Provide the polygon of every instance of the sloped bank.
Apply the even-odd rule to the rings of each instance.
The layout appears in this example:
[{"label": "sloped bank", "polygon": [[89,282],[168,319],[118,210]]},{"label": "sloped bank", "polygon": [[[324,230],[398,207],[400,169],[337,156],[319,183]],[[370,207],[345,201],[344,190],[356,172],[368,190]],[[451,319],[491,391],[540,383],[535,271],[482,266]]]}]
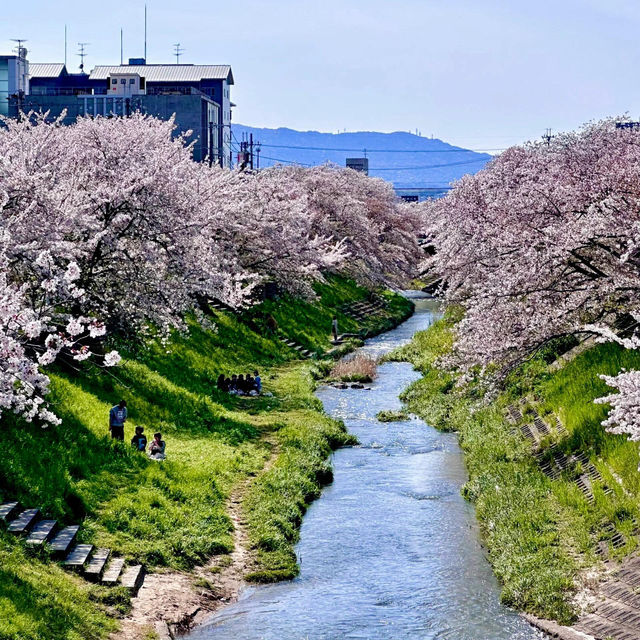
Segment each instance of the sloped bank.
[{"label": "sloped bank", "polygon": [[605,559],[621,559],[636,549],[640,498],[637,445],[620,436],[605,433],[600,424],[607,408],[592,402],[608,390],[597,374],[613,374],[623,367],[638,368],[640,356],[611,344],[595,346],[579,354],[560,368],[548,366],[571,345],[556,344],[510,375],[500,395],[488,404],[483,401],[483,390],[474,382],[458,387],[456,373],[440,368],[438,358],[451,351],[456,313],[451,311],[428,330],[416,335],[412,343],[393,354],[393,359],[410,361],[424,376],[403,393],[410,410],[438,428],[458,432],[470,477],[463,494],[474,502],[491,564],[502,585],[502,601],[516,609],[565,624],[572,623],[592,605],[592,596],[603,571]]},{"label": "sloped bank", "polygon": [[[231,496],[242,504],[250,558],[248,564],[254,579],[273,580],[296,574],[293,546],[304,509],[331,476],[326,460],[331,448],[350,441],[341,424],[326,417],[314,395],[314,365],[283,344],[267,325],[270,315],[284,334],[319,351],[328,350],[331,318],[337,314],[342,330],[356,332],[364,326],[339,311],[347,303],[366,298],[370,293],[345,279],[333,278],[318,287],[319,300],[311,303],[287,298],[265,303],[244,317],[215,311],[206,330],[191,322],[189,335],[177,335],[167,344],[147,338],[117,345],[126,358],[113,377],[85,366],[79,371],[59,369],[52,373],[52,397],[63,424],[45,431],[3,415],[0,443],[6,463],[0,468],[0,501],[13,500],[40,507],[45,515],[63,523],[82,522],[81,541],[113,549],[117,554],[156,570],[168,570],[189,576],[195,566],[210,565],[209,578],[187,581],[206,593],[212,608],[216,602],[216,577],[229,562],[234,543],[234,527],[228,511]],[[29,555],[21,542],[2,531],[0,535],[0,637],[11,640],[102,639],[120,625],[114,618],[127,615],[131,605],[126,593],[91,584],[62,570],[47,554]],[[143,426],[148,434],[160,429],[167,442],[168,461],[160,465],[107,438],[108,409],[121,398],[127,399],[130,415],[126,436],[131,437],[134,425]],[[212,389],[218,374],[244,373],[259,369],[266,390],[274,395],[258,398],[236,398]],[[365,322],[371,332],[387,329],[411,314],[412,303],[387,291],[385,309]],[[138,627],[140,637],[153,633],[153,619],[148,629]],[[246,503],[236,491],[250,488]],[[168,612],[156,611],[159,618]]]}]

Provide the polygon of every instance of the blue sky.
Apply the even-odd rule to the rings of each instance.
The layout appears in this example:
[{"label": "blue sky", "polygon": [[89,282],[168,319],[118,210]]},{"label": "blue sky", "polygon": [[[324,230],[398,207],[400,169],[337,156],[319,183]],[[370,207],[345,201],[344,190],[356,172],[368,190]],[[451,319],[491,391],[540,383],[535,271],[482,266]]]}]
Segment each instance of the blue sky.
[{"label": "blue sky", "polygon": [[[148,0],[148,62],[172,62],[172,43],[180,42],[185,50],[182,63],[231,63],[237,81],[231,98],[238,104],[233,119],[246,125],[324,130],[416,130],[472,149],[500,148],[541,135],[548,126],[555,130],[571,129],[591,119],[626,113],[640,119],[639,45],[640,3],[628,0],[510,0],[227,0],[223,2],[192,0]],[[76,42],[89,41],[87,67],[120,62],[120,27],[124,27],[125,57],[142,56],[144,1],[114,0],[104,3],[32,0],[28,4],[6,1],[0,13],[0,52],[10,52],[13,37],[27,38],[31,62],[62,61],[64,25],[69,25],[69,66],[77,68]]]}]

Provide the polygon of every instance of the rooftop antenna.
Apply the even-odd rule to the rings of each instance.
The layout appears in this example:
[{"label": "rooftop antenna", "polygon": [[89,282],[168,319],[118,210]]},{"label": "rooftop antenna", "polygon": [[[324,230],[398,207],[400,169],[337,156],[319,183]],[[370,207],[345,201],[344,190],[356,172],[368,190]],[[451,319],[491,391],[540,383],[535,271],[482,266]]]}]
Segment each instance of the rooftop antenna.
[{"label": "rooftop antenna", "polygon": [[173,44],[174,48],[174,54],[176,57],[176,64],[179,64],[179,59],[183,52],[184,54],[184,49],[182,49],[180,43]]},{"label": "rooftop antenna", "polygon": [[145,64],[147,61],[147,5],[145,2],[144,13],[144,54]]},{"label": "rooftop antenna", "polygon": [[77,54],[81,59],[81,63],[79,67],[82,74],[83,72],[84,74],[84,60],[87,55],[88,55],[85,50],[85,48],[91,43],[85,42],[81,42],[77,43],[80,49],[78,54]]},{"label": "rooftop antenna", "polygon": [[12,41],[17,43],[17,47],[16,45],[15,49],[16,53],[17,51],[18,57],[23,57],[23,51],[25,50],[22,44],[28,41],[25,39],[12,39]]},{"label": "rooftop antenna", "polygon": [[123,63],[123,30],[121,27],[120,32],[120,64],[122,67]]},{"label": "rooftop antenna", "polygon": [[542,138],[547,145],[549,145],[551,140],[554,136],[551,133],[552,130],[548,127],[545,132],[546,133],[542,135]]}]

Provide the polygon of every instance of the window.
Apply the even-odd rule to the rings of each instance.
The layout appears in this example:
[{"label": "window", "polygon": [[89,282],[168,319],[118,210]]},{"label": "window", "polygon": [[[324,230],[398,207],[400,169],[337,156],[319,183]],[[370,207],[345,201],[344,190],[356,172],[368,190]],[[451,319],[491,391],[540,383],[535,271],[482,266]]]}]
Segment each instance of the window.
[{"label": "window", "polygon": [[129,80],[129,84],[133,85],[134,83],[135,85],[135,80],[136,79],[132,78]]},{"label": "window", "polygon": [[115,85],[117,84],[117,79],[113,78],[115,79],[112,79],[112,84]]},{"label": "window", "polygon": [[120,83],[124,85],[125,83],[126,85],[126,78],[125,80],[124,78],[120,80]]}]

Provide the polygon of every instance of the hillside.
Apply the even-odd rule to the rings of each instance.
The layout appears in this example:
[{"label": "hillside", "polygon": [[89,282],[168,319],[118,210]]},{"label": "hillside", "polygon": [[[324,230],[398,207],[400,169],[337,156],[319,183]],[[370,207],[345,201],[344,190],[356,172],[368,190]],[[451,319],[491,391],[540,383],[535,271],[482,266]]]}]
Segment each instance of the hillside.
[{"label": "hillside", "polygon": [[[316,284],[318,299],[307,302],[288,297],[267,301],[241,315],[212,309],[207,330],[189,320],[189,334],[176,334],[168,344],[150,339],[145,345],[119,345],[124,358],[112,376],[86,363],[78,370],[52,366],[52,402],[64,422],[43,430],[10,415],[3,415],[0,443],[7,462],[0,470],[0,503],[18,499],[24,507],[40,507],[43,517],[56,519],[60,525],[81,524],[78,542],[108,548],[131,563],[142,563],[152,572],[161,568],[185,571],[214,558],[227,567],[235,530],[229,514],[229,496],[236,491],[247,526],[250,580],[263,582],[293,577],[298,572],[294,548],[303,513],[332,475],[327,459],[332,448],[353,442],[342,425],[327,416],[312,393],[315,377],[321,375],[322,361],[303,360],[264,325],[270,315],[282,334],[317,353],[328,351],[332,316],[338,317],[342,331],[380,331],[391,327],[412,312],[410,301],[386,292],[387,309],[362,323],[340,312],[343,304],[368,297],[369,292],[351,281],[332,277],[326,284]],[[129,596],[121,587],[102,587],[60,567],[59,561],[46,550],[30,551],[23,541],[0,527],[0,633],[2,640],[99,640],[121,626],[114,618],[130,611]],[[137,424],[149,435],[160,429],[167,443],[167,460],[160,464],[107,436],[108,408],[121,397],[128,401],[127,442]],[[252,399],[233,396],[214,389],[217,375],[247,372],[258,368],[268,395]],[[211,602],[221,594],[207,582]],[[138,628],[135,637],[155,637]]]},{"label": "hillside", "polygon": [[267,167],[279,163],[297,163],[303,165],[315,165],[331,162],[344,167],[346,157],[362,157],[365,152],[369,159],[370,175],[390,181],[397,187],[446,187],[453,181],[468,173],[476,173],[492,158],[489,154],[479,153],[450,145],[438,139],[427,138],[404,132],[385,133],[373,132],[355,132],[335,134],[312,131],[303,132],[285,128],[272,129],[258,128],[235,124],[233,128],[233,134],[238,146],[244,135],[253,134],[254,140],[261,143],[260,166]]}]

